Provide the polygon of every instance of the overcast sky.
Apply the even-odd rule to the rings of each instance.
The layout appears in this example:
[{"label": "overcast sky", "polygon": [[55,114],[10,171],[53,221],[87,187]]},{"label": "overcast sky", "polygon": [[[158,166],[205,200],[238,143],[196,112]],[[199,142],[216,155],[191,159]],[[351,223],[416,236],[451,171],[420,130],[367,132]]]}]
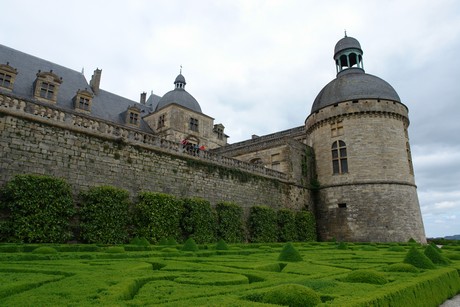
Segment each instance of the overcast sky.
[{"label": "overcast sky", "polygon": [[88,81],[96,68],[102,69],[101,88],[138,102],[141,91],[161,96],[174,88],[173,82],[182,64],[187,84],[185,89],[198,100],[204,113],[215,118],[215,123],[222,123],[231,143],[250,138],[252,134],[262,135],[303,125],[317,94],[336,74],[333,53],[336,42],[346,34],[358,39],[364,52],[363,59],[365,72],[381,77],[393,86],[410,112],[410,134],[416,181],[427,237],[460,234],[460,76],[460,1],[452,0],[329,1],[291,0],[278,1],[234,0],[152,1],[86,0],[72,1],[0,0],[2,15],[0,19],[0,43],[75,70],[83,71]]}]

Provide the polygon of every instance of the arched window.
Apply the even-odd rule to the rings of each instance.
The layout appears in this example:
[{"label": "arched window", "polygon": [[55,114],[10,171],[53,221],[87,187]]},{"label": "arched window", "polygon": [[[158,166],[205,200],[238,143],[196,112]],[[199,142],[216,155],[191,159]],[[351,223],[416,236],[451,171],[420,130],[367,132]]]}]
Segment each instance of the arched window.
[{"label": "arched window", "polygon": [[348,169],[347,156],[346,145],[344,141],[338,140],[333,143],[331,148],[332,152],[332,156],[333,174],[339,174],[348,173]]}]

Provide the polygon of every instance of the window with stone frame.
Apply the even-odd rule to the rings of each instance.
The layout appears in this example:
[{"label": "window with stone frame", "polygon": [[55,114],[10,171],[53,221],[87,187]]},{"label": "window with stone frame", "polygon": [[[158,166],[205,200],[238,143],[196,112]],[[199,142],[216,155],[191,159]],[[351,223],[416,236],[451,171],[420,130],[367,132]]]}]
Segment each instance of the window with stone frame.
[{"label": "window with stone frame", "polygon": [[86,89],[84,90],[78,90],[74,98],[74,109],[77,111],[81,111],[86,113],[90,113],[91,111],[93,94]]},{"label": "window with stone frame", "polygon": [[53,73],[52,69],[50,72],[43,72],[39,71],[36,75],[37,77],[34,83],[34,97],[41,101],[47,102],[51,102],[56,103],[57,101],[57,97],[60,85],[62,82],[62,78]]},{"label": "window with stone frame", "polygon": [[335,137],[340,136],[344,134],[343,125],[343,121],[337,121],[331,124],[331,137]]},{"label": "window with stone frame", "polygon": [[157,129],[159,129],[165,127],[165,120],[166,116],[165,115],[167,114],[163,114],[159,116],[158,119]]},{"label": "window with stone frame", "polygon": [[189,125],[189,129],[193,131],[197,132],[199,131],[198,126],[199,128],[198,123],[199,125],[198,119],[194,118],[190,118]]},{"label": "window with stone frame", "polygon": [[135,106],[132,106],[128,108],[126,115],[126,123],[130,125],[139,127],[140,125],[140,109]]},{"label": "window with stone frame", "polygon": [[347,151],[345,142],[341,140],[340,140],[333,142],[331,149],[332,153],[332,158],[333,174],[341,174],[348,173]]},{"label": "window with stone frame", "polygon": [[12,90],[13,88],[15,79],[17,74],[17,70],[9,65],[8,61],[7,64],[0,64],[0,88],[8,90]]}]

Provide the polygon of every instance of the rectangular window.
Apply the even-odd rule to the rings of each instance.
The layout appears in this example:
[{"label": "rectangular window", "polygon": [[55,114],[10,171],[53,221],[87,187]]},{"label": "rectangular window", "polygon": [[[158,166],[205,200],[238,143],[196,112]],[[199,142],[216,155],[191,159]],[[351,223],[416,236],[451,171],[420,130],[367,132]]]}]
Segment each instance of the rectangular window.
[{"label": "rectangular window", "polygon": [[345,203],[339,203],[338,206],[338,208],[346,208],[347,206],[347,204]]},{"label": "rectangular window", "polygon": [[198,132],[198,119],[192,118],[190,118],[189,127],[190,130]]},{"label": "rectangular window", "polygon": [[341,121],[339,121],[332,124],[331,125],[331,135],[332,137],[336,137],[342,135],[343,135],[343,122]]},{"label": "rectangular window", "polygon": [[218,128],[216,129],[217,137],[220,141],[221,140],[223,139],[223,132],[221,128]]},{"label": "rectangular window", "polygon": [[132,112],[130,112],[129,117],[129,123],[135,125],[139,124],[138,123],[138,120],[139,114]]},{"label": "rectangular window", "polygon": [[12,76],[2,72],[0,72],[0,86],[6,88],[10,88],[11,84],[11,82]]},{"label": "rectangular window", "polygon": [[89,107],[90,107],[89,103],[89,99],[88,98],[80,97],[79,102],[79,109],[80,109],[84,110],[89,111]]},{"label": "rectangular window", "polygon": [[157,127],[158,129],[164,127],[165,125],[165,114],[161,114],[163,115],[160,115],[158,119],[158,123]]},{"label": "rectangular window", "polygon": [[55,85],[46,82],[42,82],[41,84],[40,91],[40,97],[47,99],[53,99]]}]

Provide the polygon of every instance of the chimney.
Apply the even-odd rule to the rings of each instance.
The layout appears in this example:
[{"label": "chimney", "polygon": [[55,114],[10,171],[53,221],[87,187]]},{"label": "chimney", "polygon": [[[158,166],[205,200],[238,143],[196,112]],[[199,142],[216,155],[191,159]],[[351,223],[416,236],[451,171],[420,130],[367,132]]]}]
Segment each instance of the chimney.
[{"label": "chimney", "polygon": [[146,97],[147,93],[146,92],[142,92],[140,95],[140,104],[141,104],[145,105],[146,103]]},{"label": "chimney", "polygon": [[97,95],[99,92],[101,77],[102,70],[98,69],[96,69],[93,74],[90,81],[90,85],[94,93]]}]

